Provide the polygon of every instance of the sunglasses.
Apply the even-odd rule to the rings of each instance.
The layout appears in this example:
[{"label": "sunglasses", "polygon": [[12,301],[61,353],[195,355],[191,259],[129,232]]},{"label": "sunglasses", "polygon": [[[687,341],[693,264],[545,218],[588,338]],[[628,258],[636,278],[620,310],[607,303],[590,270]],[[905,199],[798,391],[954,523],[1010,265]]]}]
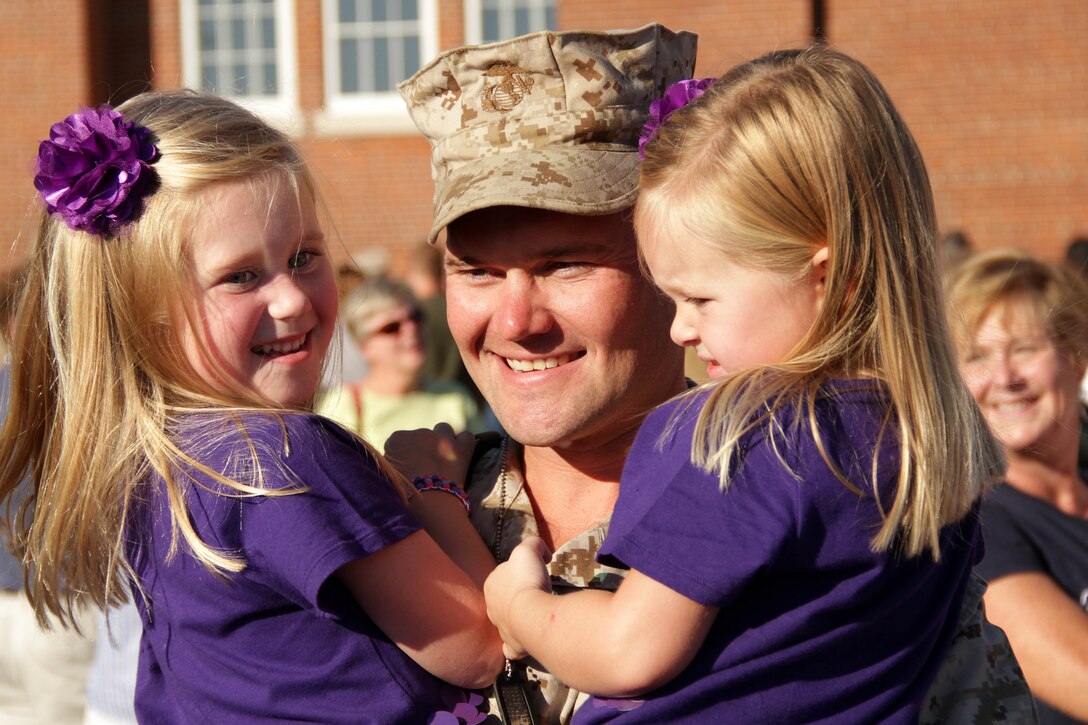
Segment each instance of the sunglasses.
[{"label": "sunglasses", "polygon": [[423,312],[418,308],[413,310],[406,318],[390,322],[372,332],[371,335],[395,335],[399,333],[403,325],[409,321],[413,323],[417,326],[421,324],[424,318]]}]

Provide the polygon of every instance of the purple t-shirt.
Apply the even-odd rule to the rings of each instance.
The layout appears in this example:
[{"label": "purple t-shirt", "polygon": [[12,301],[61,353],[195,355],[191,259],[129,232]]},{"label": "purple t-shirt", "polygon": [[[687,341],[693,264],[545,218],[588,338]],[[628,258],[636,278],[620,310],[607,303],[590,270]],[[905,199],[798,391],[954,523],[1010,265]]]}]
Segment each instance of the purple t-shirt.
[{"label": "purple t-shirt", "polygon": [[[721,493],[717,473],[707,473],[689,462],[695,421],[705,396],[687,409],[673,401],[647,417],[628,457],[610,530],[598,558],[635,569],[691,599],[721,610],[691,664],[675,680],[637,700],[591,699],[577,711],[574,722],[817,723],[917,723],[919,706],[956,631],[963,593],[980,545],[976,511],[942,533],[940,565],[927,555],[911,560],[870,551],[870,542],[881,522],[872,496],[859,497],[838,480],[820,457],[806,418],[784,408],[776,416],[783,433],[773,442],[763,427],[744,436],[729,491]],[[889,400],[877,384],[843,381],[829,384],[816,402],[816,418],[829,456],[858,488],[868,492],[872,459]],[[880,451],[878,473],[881,498],[890,498],[895,488],[899,457],[890,433]],[[676,433],[657,446],[672,415],[681,410]]]},{"label": "purple t-shirt", "polygon": [[[312,415],[246,415],[244,428],[261,460],[269,489],[300,481],[310,489],[305,493],[281,497],[222,495],[223,485],[197,471],[187,491],[196,533],[208,544],[240,556],[248,564],[242,572],[223,577],[212,574],[193,558],[182,540],[175,558],[168,561],[170,522],[163,481],[153,474],[139,492],[146,503],[133,508],[129,532],[131,560],[148,599],[146,607],[137,594],[143,628],[135,707],[142,723],[254,723],[267,721],[345,723],[424,723],[433,714],[478,696],[439,681],[413,662],[376,627],[333,574],[341,565],[369,556],[419,530],[420,525],[362,447],[334,424]],[[251,467],[249,446],[237,426],[221,417],[188,418],[175,437],[181,447],[210,468],[240,480]]]}]

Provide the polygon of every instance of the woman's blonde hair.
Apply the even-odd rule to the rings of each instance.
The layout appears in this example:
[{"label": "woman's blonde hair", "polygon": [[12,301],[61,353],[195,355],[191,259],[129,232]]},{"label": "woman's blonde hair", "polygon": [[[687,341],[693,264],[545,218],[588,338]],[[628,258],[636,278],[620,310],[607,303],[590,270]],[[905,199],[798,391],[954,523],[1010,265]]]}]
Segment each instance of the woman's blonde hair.
[{"label": "woman's blonde hair", "polygon": [[888,424],[901,452],[896,496],[883,510],[884,524],[871,543],[876,552],[894,547],[911,557],[928,550],[938,558],[940,528],[963,517],[1003,467],[1002,457],[959,374],[947,331],[937,258],[935,212],[926,170],[913,138],[880,82],[860,63],[828,47],[773,52],[727,72],[697,100],[675,112],[647,147],[636,214],[636,230],[668,228],[717,248],[733,262],[798,278],[810,273],[814,253],[825,244],[829,255],[822,306],[809,333],[782,361],[717,380],[699,417],[692,453],[695,462],[718,472],[725,489],[738,442],[750,429],[769,424],[780,405],[795,405],[806,412],[817,445],[844,484],[859,493],[868,487],[878,502],[875,452],[872,479],[865,488],[849,481],[830,461],[816,427],[814,406],[820,387],[831,378],[877,378],[886,387],[892,403]]},{"label": "woman's blonde hair", "polygon": [[418,307],[418,300],[406,284],[381,276],[377,276],[363,280],[345,295],[341,308],[341,317],[348,331],[356,342],[361,344],[373,334],[372,320],[375,315],[399,307]]},{"label": "woman's blonde hair", "polygon": [[961,350],[969,350],[976,330],[988,314],[999,309],[1010,314],[1028,312],[1045,325],[1050,339],[1077,365],[1083,367],[1088,363],[1088,284],[1080,272],[1066,265],[1043,262],[1024,251],[1004,248],[974,254],[958,266],[948,281],[949,318],[954,337]]},{"label": "woman's blonde hair", "polygon": [[[141,94],[118,108],[126,120],[149,128],[161,155],[153,167],[160,181],[141,216],[113,239],[71,230],[60,216],[43,214],[29,261],[14,331],[11,396],[8,415],[0,435],[0,500],[4,500],[15,552],[27,563],[27,591],[43,622],[47,610],[69,625],[74,607],[83,597],[103,608],[125,601],[124,577],[131,576],[124,537],[130,504],[139,496],[137,484],[153,470],[165,480],[172,513],[172,554],[181,535],[193,555],[212,571],[229,572],[245,568],[232,552],[218,551],[200,540],[188,515],[184,490],[191,483],[178,467],[190,466],[223,482],[242,495],[294,493],[301,489],[294,481],[276,490],[264,489],[264,475],[258,467],[248,481],[231,481],[182,452],[170,437],[170,425],[183,413],[211,409],[234,411],[278,409],[276,405],[239,386],[223,391],[197,374],[182,352],[180,331],[187,324],[199,330],[187,301],[193,295],[187,238],[202,209],[201,194],[217,184],[234,181],[253,185],[255,193],[267,192],[274,184],[289,183],[299,197],[317,194],[298,147],[283,134],[228,100],[184,90]],[[25,479],[28,489],[25,503],[13,511],[13,495]]]}]

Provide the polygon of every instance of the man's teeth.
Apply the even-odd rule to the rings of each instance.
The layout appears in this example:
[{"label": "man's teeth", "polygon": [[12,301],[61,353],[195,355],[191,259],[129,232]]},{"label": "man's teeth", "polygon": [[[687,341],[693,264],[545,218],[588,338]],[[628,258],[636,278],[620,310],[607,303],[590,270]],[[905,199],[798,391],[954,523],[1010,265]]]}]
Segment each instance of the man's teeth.
[{"label": "man's teeth", "polygon": [[550,357],[545,359],[525,360],[518,360],[509,358],[505,358],[506,364],[513,370],[517,372],[526,372],[543,370],[553,368],[568,363],[571,359],[571,355],[565,355],[558,357]]},{"label": "man's teeth", "polygon": [[281,343],[275,343],[267,345],[260,345],[253,348],[254,351],[259,354],[286,354],[294,352],[300,349],[304,345],[306,338],[303,337],[293,342]]}]

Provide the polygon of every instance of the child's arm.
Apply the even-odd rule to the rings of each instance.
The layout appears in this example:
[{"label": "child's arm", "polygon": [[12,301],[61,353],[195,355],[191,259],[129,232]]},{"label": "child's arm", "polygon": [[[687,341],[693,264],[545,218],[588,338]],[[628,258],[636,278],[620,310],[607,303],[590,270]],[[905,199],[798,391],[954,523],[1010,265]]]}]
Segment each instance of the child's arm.
[{"label": "child's arm", "polygon": [[718,612],[717,608],[702,605],[633,570],[614,594],[603,590],[585,590],[559,596],[552,595],[544,562],[551,558],[544,541],[534,537],[517,546],[506,563],[499,565],[486,582],[485,591],[489,615],[504,637],[506,655],[517,658],[530,653],[561,681],[575,689],[603,696],[634,696],[659,687],[678,675],[691,661],[704,640]]},{"label": "child's arm", "polygon": [[[412,492],[409,500],[409,507],[442,550],[469,575],[481,590],[485,580],[495,566],[493,557],[465,514],[463,506],[453,495],[440,491]],[[451,427],[443,423],[430,430],[398,431],[391,436],[385,447],[387,459],[408,478],[418,475],[436,475],[459,484],[467,480],[467,471],[475,443],[475,437],[470,431],[455,435]]]},{"label": "child's arm", "polygon": [[[343,566],[338,573],[369,617],[411,658],[437,677],[462,687],[477,688],[491,684],[503,665],[500,637],[487,618],[481,589],[485,578],[494,567],[494,561],[471,524],[459,499],[443,491],[412,492],[408,505],[426,528],[367,558]],[[386,450],[407,475],[405,451],[411,451],[416,462],[415,472],[434,474],[458,481],[463,480],[473,445],[472,434],[455,435],[446,427],[430,431],[396,434]],[[430,445],[424,445],[423,433],[429,436]]]},{"label": "child's arm", "polygon": [[[439,678],[462,687],[477,688],[490,685],[503,665],[502,644],[498,634],[487,618],[483,597],[477,584],[443,552],[426,532],[419,531],[370,556],[341,567],[337,573],[366,613],[385,634],[418,664]],[[462,509],[459,514],[468,520]]]}]

